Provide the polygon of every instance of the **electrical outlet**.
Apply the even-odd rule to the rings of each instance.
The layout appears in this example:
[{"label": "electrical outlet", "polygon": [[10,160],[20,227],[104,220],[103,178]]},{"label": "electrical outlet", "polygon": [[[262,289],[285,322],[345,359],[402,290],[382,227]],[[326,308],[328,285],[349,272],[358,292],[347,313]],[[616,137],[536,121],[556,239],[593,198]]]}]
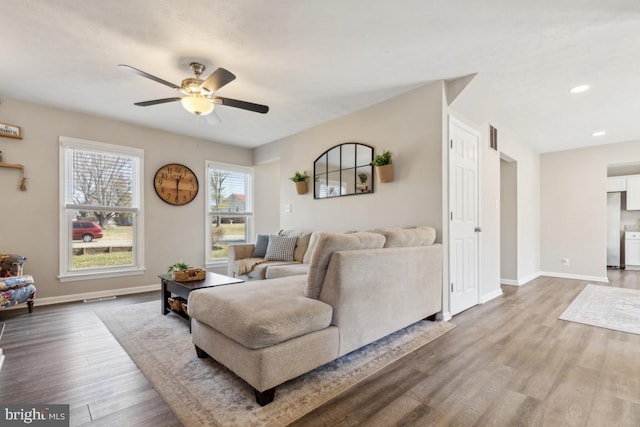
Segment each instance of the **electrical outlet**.
[{"label": "electrical outlet", "polygon": [[562,265],[564,265],[568,266],[570,263],[569,259],[567,258],[562,258],[561,261]]}]

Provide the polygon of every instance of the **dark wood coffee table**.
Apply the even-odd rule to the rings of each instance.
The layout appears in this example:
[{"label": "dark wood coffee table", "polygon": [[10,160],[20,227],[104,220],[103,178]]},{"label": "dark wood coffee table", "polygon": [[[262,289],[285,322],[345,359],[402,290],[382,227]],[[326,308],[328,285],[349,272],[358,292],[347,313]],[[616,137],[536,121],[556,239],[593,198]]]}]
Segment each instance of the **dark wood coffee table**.
[{"label": "dark wood coffee table", "polygon": [[[173,280],[170,274],[159,276],[162,283],[162,314],[165,315],[173,310],[169,307],[168,300],[172,294],[188,300],[189,294],[195,290],[219,286],[230,285],[244,282],[242,280],[211,272],[207,272],[205,279],[196,281],[180,282]],[[187,313],[180,311],[173,311],[177,314],[190,322],[190,318]]]}]

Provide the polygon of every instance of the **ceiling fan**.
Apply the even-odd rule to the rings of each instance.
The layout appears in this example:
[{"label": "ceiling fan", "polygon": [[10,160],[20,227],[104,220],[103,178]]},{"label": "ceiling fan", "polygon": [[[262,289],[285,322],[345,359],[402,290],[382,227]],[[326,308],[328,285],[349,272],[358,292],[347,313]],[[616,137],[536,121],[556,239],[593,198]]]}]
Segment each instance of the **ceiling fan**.
[{"label": "ceiling fan", "polygon": [[181,92],[185,96],[159,99],[133,103],[143,107],[176,101],[180,100],[184,108],[189,112],[198,116],[212,113],[215,105],[223,105],[264,114],[269,111],[269,106],[224,97],[216,96],[215,92],[235,79],[236,75],[223,68],[218,68],[203,81],[201,74],[205,71],[206,67],[200,63],[192,62],[190,66],[196,77],[186,78],[182,81],[180,86],[125,64],[119,64],[120,67],[125,67],[142,76]]}]

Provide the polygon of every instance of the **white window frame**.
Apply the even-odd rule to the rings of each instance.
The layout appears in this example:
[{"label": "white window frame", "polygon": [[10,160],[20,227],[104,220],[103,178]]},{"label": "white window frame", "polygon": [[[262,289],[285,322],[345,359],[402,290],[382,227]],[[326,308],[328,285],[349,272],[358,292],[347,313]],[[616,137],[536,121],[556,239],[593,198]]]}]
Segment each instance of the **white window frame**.
[{"label": "white window frame", "polygon": [[246,230],[247,243],[254,241],[254,208],[253,204],[254,182],[254,168],[207,160],[205,163],[205,222],[205,266],[208,268],[217,268],[224,267],[228,264],[228,259],[213,259],[211,256],[211,231],[213,215],[209,208],[210,204],[211,186],[209,176],[210,169],[222,169],[234,172],[248,174],[248,182],[246,186],[245,203],[247,211],[243,216],[246,216],[245,224]]},{"label": "white window frame", "polygon": [[[142,177],[144,168],[144,150],[130,147],[60,136],[59,141],[59,214],[60,247],[59,256],[59,274],[58,279],[62,282],[108,278],[143,274],[146,270],[144,263],[144,181]],[[76,270],[71,269],[72,222],[70,216],[72,210],[84,210],[86,207],[66,203],[68,175],[72,169],[68,167],[71,155],[71,149],[126,155],[134,158],[133,180],[138,185],[133,188],[133,208],[121,208],[107,207],[111,211],[135,212],[135,231],[132,237],[133,253],[132,265]]]}]

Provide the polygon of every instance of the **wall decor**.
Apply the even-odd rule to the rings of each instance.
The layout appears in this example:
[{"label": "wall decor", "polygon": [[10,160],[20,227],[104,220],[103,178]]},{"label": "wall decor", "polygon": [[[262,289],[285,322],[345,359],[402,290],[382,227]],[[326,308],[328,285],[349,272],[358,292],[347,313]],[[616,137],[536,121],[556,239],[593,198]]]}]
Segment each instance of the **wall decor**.
[{"label": "wall decor", "polygon": [[297,170],[292,177],[288,178],[295,183],[297,195],[301,195],[308,193],[308,187],[307,182],[309,178],[305,170],[300,174]]},{"label": "wall decor", "polygon": [[23,165],[22,164],[18,164],[0,163],[0,167],[2,168],[6,168],[17,169],[21,170],[22,175],[20,183],[19,188],[22,191],[26,191],[26,181],[27,179],[25,173],[25,169]]},{"label": "wall decor", "polygon": [[22,139],[22,131],[20,127],[13,125],[8,124],[0,123],[0,136],[17,139]]},{"label": "wall decor", "polygon": [[393,168],[392,155],[389,150],[385,150],[382,154],[377,154],[371,164],[375,166],[376,176],[378,177],[378,181],[384,183],[393,181]]},{"label": "wall decor", "polygon": [[181,164],[173,163],[165,165],[158,169],[154,177],[154,187],[157,194],[162,200],[169,204],[178,206],[188,204],[195,198],[198,192],[199,186],[198,180],[194,172],[189,168]]},{"label": "wall decor", "polygon": [[314,198],[319,199],[352,195],[373,193],[373,168],[372,164],[373,158],[373,147],[365,144],[351,142],[337,145],[322,153],[314,162]]}]

